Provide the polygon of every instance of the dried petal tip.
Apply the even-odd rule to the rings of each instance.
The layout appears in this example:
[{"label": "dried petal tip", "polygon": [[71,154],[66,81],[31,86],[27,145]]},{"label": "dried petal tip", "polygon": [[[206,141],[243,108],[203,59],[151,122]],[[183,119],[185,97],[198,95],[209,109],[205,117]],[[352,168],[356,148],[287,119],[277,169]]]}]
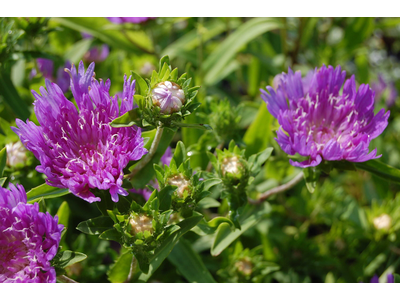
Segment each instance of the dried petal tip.
[{"label": "dried petal tip", "polygon": [[389,230],[391,226],[391,222],[392,220],[390,216],[386,214],[383,214],[373,219],[373,221],[374,227],[378,230],[384,229],[385,230]]},{"label": "dried petal tip", "polygon": [[154,231],[152,224],[152,218],[149,217],[145,215],[136,215],[138,216],[131,217],[129,221],[129,223],[131,227],[131,232],[132,234],[136,234],[142,232],[148,231],[151,233],[155,232]]},{"label": "dried petal tip", "polygon": [[19,141],[15,143],[10,143],[6,145],[7,153],[7,165],[11,167],[13,167],[19,164],[23,164],[25,163],[27,159],[26,152],[27,152],[21,141]]},{"label": "dried petal tip", "polygon": [[251,275],[253,266],[251,262],[248,258],[243,258],[235,263],[235,267],[237,268],[239,272],[246,276]]},{"label": "dried petal tip", "polygon": [[240,173],[243,167],[242,163],[240,163],[239,159],[237,156],[234,156],[230,157],[225,157],[221,165],[221,171],[223,176],[224,176],[228,173],[232,174],[236,174],[235,175]]},{"label": "dried petal tip", "polygon": [[160,107],[162,114],[170,114],[174,112],[178,112],[186,101],[184,92],[179,85],[173,82],[167,81],[159,83],[152,91],[153,104]]},{"label": "dried petal tip", "polygon": [[170,185],[176,186],[178,187],[175,193],[176,193],[177,196],[182,199],[185,195],[185,191],[188,193],[190,193],[190,181],[189,181],[181,174],[177,174],[179,175],[174,175],[173,177],[169,178],[168,183]]}]

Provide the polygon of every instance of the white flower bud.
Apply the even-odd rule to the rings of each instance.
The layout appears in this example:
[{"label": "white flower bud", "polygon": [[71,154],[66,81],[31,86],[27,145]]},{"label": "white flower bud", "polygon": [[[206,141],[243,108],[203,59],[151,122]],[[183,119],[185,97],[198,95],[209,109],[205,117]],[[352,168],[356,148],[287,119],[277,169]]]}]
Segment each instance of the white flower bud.
[{"label": "white flower bud", "polygon": [[6,145],[7,153],[7,165],[11,167],[15,166],[18,164],[24,164],[27,158],[26,155],[26,149],[21,142],[22,141],[19,141],[15,143],[10,143]]},{"label": "white flower bud", "polygon": [[130,224],[132,228],[132,232],[130,233],[136,234],[141,232],[148,231],[153,234],[154,230],[152,226],[152,219],[145,215],[139,215],[135,217],[132,217],[129,221]]},{"label": "white flower bud", "polygon": [[180,86],[175,83],[168,81],[159,83],[152,91],[153,104],[160,107],[162,113],[166,114],[170,114],[174,112],[178,112],[186,101],[184,91],[180,87]]},{"label": "white flower bud", "polygon": [[239,158],[236,156],[231,156],[233,157],[228,157],[224,158],[224,159],[221,166],[222,175],[224,176],[227,174],[225,173],[238,174],[241,172],[241,168],[244,166],[239,162]]},{"label": "white flower bud", "polygon": [[392,221],[390,216],[386,214],[383,214],[373,219],[373,223],[376,229],[380,230],[381,229],[389,230],[391,226],[391,221]]},{"label": "white flower bud", "polygon": [[251,275],[253,266],[251,262],[248,258],[244,258],[235,263],[235,265],[239,272],[247,276],[247,275]]},{"label": "white flower bud", "polygon": [[178,187],[176,191],[176,193],[179,198],[183,198],[184,196],[184,192],[185,190],[189,192],[190,192],[190,181],[189,181],[181,174],[179,174],[169,178],[168,183],[170,185],[176,186]]}]

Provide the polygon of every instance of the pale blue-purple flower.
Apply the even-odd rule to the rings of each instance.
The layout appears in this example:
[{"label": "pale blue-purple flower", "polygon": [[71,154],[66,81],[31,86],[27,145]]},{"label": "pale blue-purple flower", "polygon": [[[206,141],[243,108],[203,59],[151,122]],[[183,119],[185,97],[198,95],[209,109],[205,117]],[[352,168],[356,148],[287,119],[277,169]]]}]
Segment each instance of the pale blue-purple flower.
[{"label": "pale blue-purple flower", "polygon": [[53,74],[54,64],[52,60],[43,58],[39,58],[35,61],[37,61],[37,63],[40,73],[42,73],[43,77],[52,80],[53,78]]},{"label": "pale blue-purple flower", "polygon": [[393,106],[398,96],[398,93],[395,85],[393,81],[387,82],[384,78],[382,74],[378,74],[378,80],[375,82],[371,83],[371,87],[375,92],[375,97],[378,102],[382,97],[387,90],[386,102],[386,105],[389,107]]},{"label": "pale blue-purple flower", "polygon": [[63,225],[59,225],[57,216],[53,217],[48,213],[39,212],[39,203],[27,204],[27,197],[23,186],[10,184],[10,190],[0,187],[0,283],[37,282],[56,282],[56,273],[50,262],[56,254],[59,246]]},{"label": "pale blue-purple flower", "polygon": [[[392,274],[388,274],[387,277],[387,283],[394,283],[394,275]],[[375,274],[370,281],[370,283],[379,283],[379,277]]]},{"label": "pale blue-purple flower", "polygon": [[111,22],[116,24],[127,23],[142,23],[147,21],[150,19],[154,19],[154,17],[107,17],[107,19]]},{"label": "pale blue-purple flower", "polygon": [[125,76],[124,81],[123,98],[119,107],[117,96],[111,97],[109,91],[111,83],[109,79],[105,82],[94,79],[94,63],[90,64],[85,73],[84,63],[80,61],[78,73],[74,65],[68,72],[71,77],[70,83],[72,92],[79,109],[65,97],[58,85],[46,80],[46,88],[40,87],[41,96],[33,90],[35,111],[40,127],[29,121],[25,123],[17,118],[16,123],[19,128],[13,128],[27,149],[32,151],[41,164],[36,167],[37,171],[45,174],[47,184],[61,188],[67,188],[75,195],[89,202],[100,201],[93,193],[96,189],[109,191],[113,201],[118,202],[119,196],[129,194],[122,188],[123,170],[129,162],[139,160],[147,151],[144,147],[140,128],[135,126],[127,128],[114,128],[110,126],[110,122],[119,116],[132,109],[135,82]]},{"label": "pale blue-purple flower", "polygon": [[[288,74],[280,74],[280,83],[276,90],[267,85],[268,92],[261,90],[263,100],[267,103],[268,110],[278,121],[280,125],[276,139],[281,148],[289,155],[299,154],[307,158],[304,162],[289,161],[293,166],[304,167],[318,166],[323,160],[332,161],[346,160],[353,162],[362,162],[380,157],[376,155],[376,149],[370,153],[368,148],[370,141],[380,135],[388,124],[389,111],[385,113],[384,108],[374,115],[374,93],[368,85],[362,84],[357,90],[354,75],[345,82],[346,71],[341,71],[340,65],[336,68],[324,66],[315,70],[308,86],[302,82],[301,74],[299,71],[294,74],[290,68]],[[344,82],[343,92],[340,91]]]},{"label": "pale blue-purple flower", "polygon": [[85,53],[84,58],[87,61],[101,62],[105,60],[108,57],[109,53],[109,48],[107,44],[104,44],[100,46],[95,46],[91,48],[88,52]]}]

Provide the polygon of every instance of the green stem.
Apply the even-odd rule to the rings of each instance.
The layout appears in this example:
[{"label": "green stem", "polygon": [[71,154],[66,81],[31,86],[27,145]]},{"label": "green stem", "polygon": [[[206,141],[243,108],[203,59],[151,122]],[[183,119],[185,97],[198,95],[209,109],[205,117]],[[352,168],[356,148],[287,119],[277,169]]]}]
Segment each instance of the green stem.
[{"label": "green stem", "polygon": [[154,139],[151,146],[148,154],[141,160],[127,177],[129,180],[133,178],[140,170],[144,168],[146,164],[150,161],[156,152],[157,149],[161,139],[164,127],[159,126],[157,129]]},{"label": "green stem", "polygon": [[59,275],[61,276],[57,276],[57,278],[60,282],[65,283],[79,283],[70,278],[64,275]]}]

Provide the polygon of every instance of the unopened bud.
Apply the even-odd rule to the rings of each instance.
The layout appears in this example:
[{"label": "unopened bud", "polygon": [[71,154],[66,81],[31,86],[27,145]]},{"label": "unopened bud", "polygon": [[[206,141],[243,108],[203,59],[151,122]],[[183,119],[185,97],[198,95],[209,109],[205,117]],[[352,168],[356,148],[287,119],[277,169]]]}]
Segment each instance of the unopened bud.
[{"label": "unopened bud", "polygon": [[224,159],[221,166],[222,175],[224,176],[228,173],[233,174],[238,174],[241,172],[241,168],[243,168],[243,166],[240,162],[238,157],[236,156],[231,156],[233,157],[228,157],[224,158]]},{"label": "unopened bud", "polygon": [[235,263],[235,265],[239,272],[247,276],[247,275],[251,275],[253,266],[251,262],[248,258],[244,258]]},{"label": "unopened bud", "polygon": [[177,174],[179,175],[174,175],[173,177],[169,178],[168,183],[170,185],[176,186],[178,187],[176,191],[176,193],[179,198],[183,198],[184,196],[184,192],[186,191],[190,192],[190,181],[189,181],[181,174]]},{"label": "unopened bud", "polygon": [[152,219],[145,215],[140,215],[133,217],[129,220],[130,226],[131,224],[132,232],[130,233],[136,234],[141,232],[148,231],[151,233],[155,232],[154,231],[152,224]]},{"label": "unopened bud", "polygon": [[178,112],[181,108],[185,101],[185,96],[184,92],[178,84],[168,81],[159,83],[152,91],[153,104],[160,107],[162,113],[166,114],[170,114],[174,112]]},{"label": "unopened bud", "polygon": [[11,167],[15,166],[18,164],[24,164],[27,158],[26,155],[26,149],[21,142],[22,141],[19,141],[15,143],[10,143],[6,145],[7,153],[7,165]]},{"label": "unopened bud", "polygon": [[383,229],[387,230],[390,229],[391,225],[391,221],[392,221],[390,216],[386,214],[383,214],[373,219],[373,223],[376,229],[381,230],[379,229]]}]

